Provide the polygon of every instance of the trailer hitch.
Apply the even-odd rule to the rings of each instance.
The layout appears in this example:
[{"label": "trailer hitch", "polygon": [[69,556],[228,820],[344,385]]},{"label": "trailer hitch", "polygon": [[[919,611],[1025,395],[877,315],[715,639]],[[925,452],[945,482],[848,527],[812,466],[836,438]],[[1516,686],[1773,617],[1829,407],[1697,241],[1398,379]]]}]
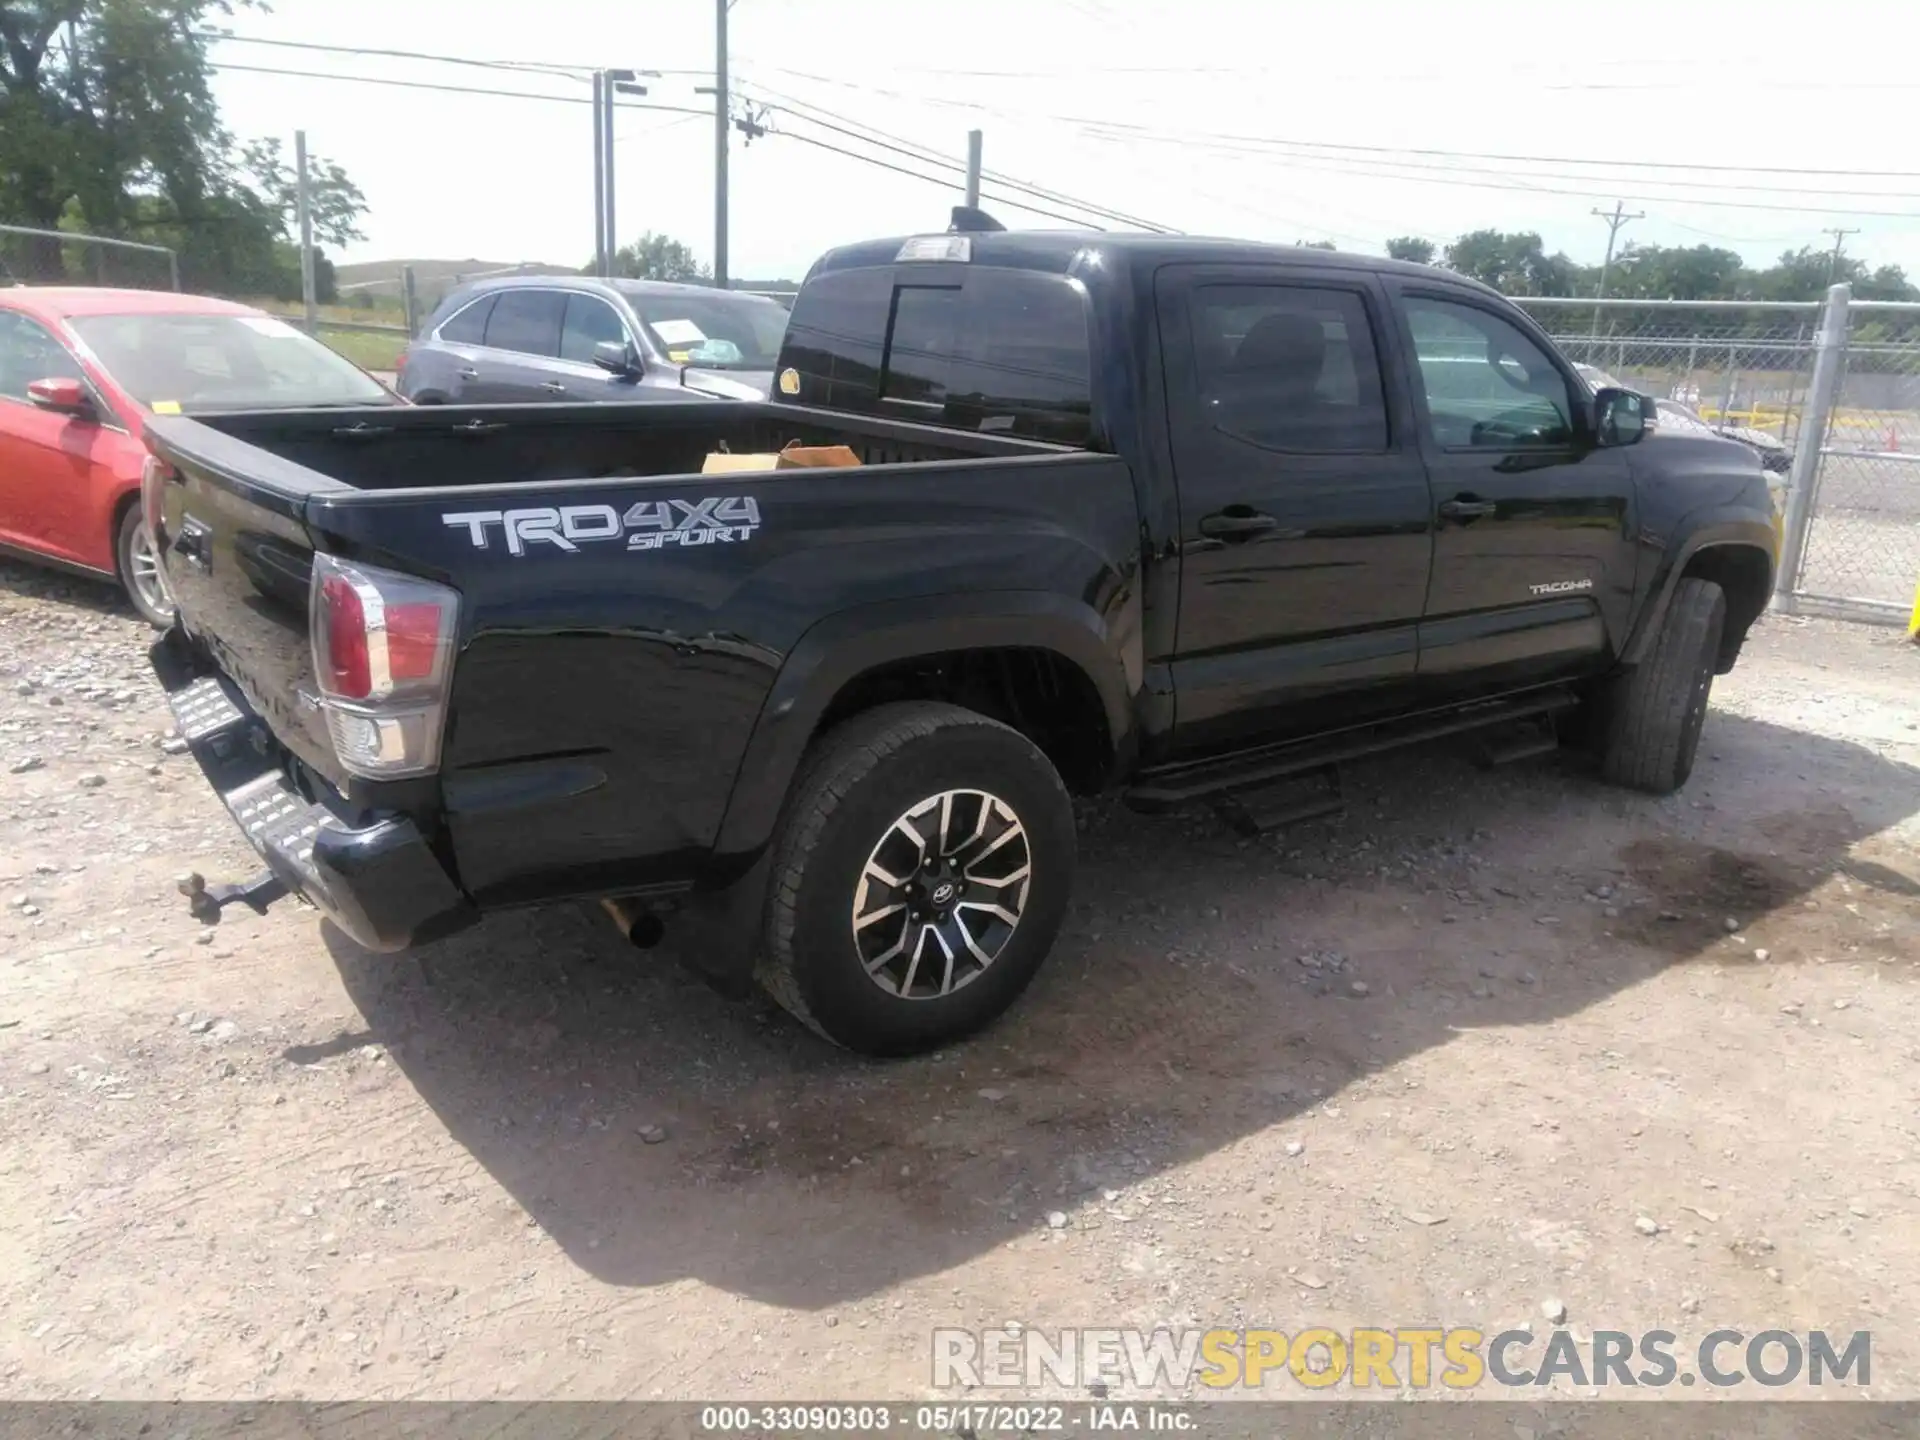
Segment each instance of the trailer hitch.
[{"label": "trailer hitch", "polygon": [[197,872],[191,872],[177,880],[177,890],[187,898],[190,913],[204,924],[217,924],[226,906],[237,902],[244,904],[255,913],[264,915],[271,904],[288,893],[288,886],[269,869],[244,882],[211,885]]}]

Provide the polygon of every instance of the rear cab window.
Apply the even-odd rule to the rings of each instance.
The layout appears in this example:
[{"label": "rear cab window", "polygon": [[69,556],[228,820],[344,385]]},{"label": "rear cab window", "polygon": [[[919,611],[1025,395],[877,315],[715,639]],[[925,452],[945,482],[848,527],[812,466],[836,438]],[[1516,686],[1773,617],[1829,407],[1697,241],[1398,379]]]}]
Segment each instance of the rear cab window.
[{"label": "rear cab window", "polygon": [[1092,439],[1091,358],[1088,297],[1076,281],[1056,273],[945,263],[884,266],[830,272],[810,280],[795,303],[781,365],[797,372],[801,403],[1080,446]]}]

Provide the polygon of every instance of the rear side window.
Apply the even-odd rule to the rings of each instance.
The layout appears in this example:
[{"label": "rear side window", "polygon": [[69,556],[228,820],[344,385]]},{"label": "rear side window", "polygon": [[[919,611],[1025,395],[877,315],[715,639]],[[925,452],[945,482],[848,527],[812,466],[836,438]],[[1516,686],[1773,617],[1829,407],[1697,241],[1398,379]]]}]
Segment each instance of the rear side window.
[{"label": "rear side window", "polygon": [[486,324],[494,306],[495,296],[486,296],[468,305],[439,327],[438,335],[449,343],[478,345],[484,343]]},{"label": "rear side window", "polygon": [[1269,448],[1296,453],[1377,453],[1388,448],[1388,425],[1381,375],[1364,302],[1359,293],[1313,285],[1199,285],[1191,295],[1191,318],[1200,396],[1211,423],[1222,432]]},{"label": "rear side window", "polygon": [[833,273],[808,284],[795,304],[784,363],[801,372],[801,399],[834,407],[914,416],[955,427],[1084,445],[1091,436],[1091,365],[1087,301],[1078,286],[1064,276],[989,268],[941,267],[939,273],[903,267]]},{"label": "rear side window", "polygon": [[492,348],[537,356],[552,357],[558,354],[566,297],[562,292],[539,290],[509,290],[500,295],[487,322],[485,344]]}]

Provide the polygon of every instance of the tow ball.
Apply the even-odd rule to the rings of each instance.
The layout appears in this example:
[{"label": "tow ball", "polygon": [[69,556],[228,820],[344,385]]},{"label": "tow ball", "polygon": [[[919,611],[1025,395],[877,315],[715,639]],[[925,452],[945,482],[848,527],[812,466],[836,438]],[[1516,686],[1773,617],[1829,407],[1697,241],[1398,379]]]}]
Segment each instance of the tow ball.
[{"label": "tow ball", "polygon": [[235,883],[210,885],[199,872],[191,872],[179,878],[176,884],[179,891],[187,900],[190,913],[204,924],[217,924],[223,911],[229,904],[242,903],[255,913],[264,915],[271,904],[288,893],[286,884],[270,871],[264,871],[251,879]]}]

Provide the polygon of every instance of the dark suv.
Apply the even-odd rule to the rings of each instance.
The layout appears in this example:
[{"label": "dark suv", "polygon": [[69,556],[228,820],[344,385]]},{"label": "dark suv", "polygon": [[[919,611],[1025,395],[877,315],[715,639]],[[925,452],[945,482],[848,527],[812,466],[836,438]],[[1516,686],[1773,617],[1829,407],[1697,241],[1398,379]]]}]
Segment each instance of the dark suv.
[{"label": "dark suv", "polygon": [[684,284],[561,276],[519,276],[471,283],[451,291],[398,362],[397,389],[418,404],[638,401],[708,398],[766,399],[788,316],[783,306],[765,297]]}]

